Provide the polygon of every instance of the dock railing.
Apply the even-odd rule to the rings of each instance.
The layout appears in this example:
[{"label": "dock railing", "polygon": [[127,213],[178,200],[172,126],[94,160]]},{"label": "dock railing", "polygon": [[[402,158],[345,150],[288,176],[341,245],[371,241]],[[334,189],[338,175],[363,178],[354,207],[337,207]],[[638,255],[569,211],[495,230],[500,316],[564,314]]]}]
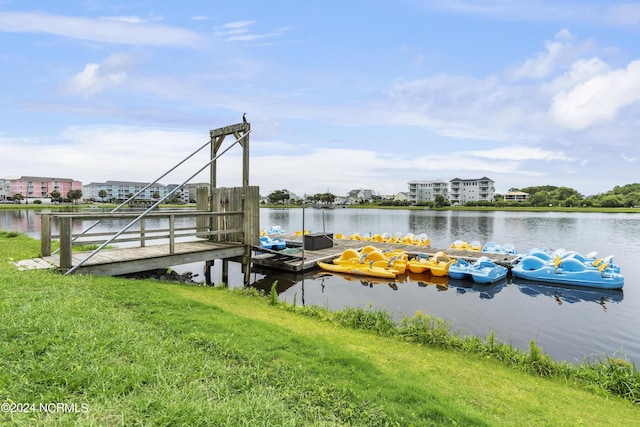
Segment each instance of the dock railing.
[{"label": "dock railing", "polygon": [[[136,226],[118,234],[115,239],[116,232],[97,229],[88,233],[83,228],[83,221],[118,221],[131,221],[141,215],[137,212],[66,212],[41,214],[41,253],[43,257],[51,255],[52,239],[60,239],[60,270],[64,272],[72,268],[72,254],[73,246],[90,245],[101,245],[108,241],[115,246],[123,245],[127,247],[144,247],[148,244],[169,244],[168,252],[172,256],[177,241],[198,240],[213,240],[221,242],[238,243],[243,244],[245,232],[243,225],[243,211],[234,211],[216,212],[189,210],[160,210],[149,213],[138,221]],[[196,219],[205,219],[204,223],[215,224],[221,222],[238,225],[238,228],[225,228],[213,229],[209,227],[203,229],[202,222]],[[55,220],[58,225],[58,234],[52,234],[52,224]]]}]

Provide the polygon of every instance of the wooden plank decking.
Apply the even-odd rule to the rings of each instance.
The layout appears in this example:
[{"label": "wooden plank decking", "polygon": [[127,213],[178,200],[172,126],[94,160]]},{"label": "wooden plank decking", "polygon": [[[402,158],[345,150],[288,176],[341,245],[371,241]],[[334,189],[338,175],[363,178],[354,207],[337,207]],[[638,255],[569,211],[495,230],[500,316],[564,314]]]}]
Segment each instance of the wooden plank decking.
[{"label": "wooden plank decking", "polygon": [[255,254],[252,258],[252,264],[262,267],[294,272],[299,272],[311,269],[317,268],[317,262],[329,262],[335,258],[339,257],[344,250],[349,249],[359,250],[366,246],[370,245],[382,250],[398,249],[406,252],[409,257],[416,257],[419,253],[431,256],[441,250],[451,257],[474,261],[481,256],[486,256],[495,262],[510,268],[516,256],[484,253],[473,251],[456,250],[447,248],[436,248],[428,246],[419,246],[415,245],[340,239],[334,239],[334,246],[329,248],[304,251],[304,261],[302,257],[302,241],[301,236],[286,236],[282,237],[287,243],[287,247],[300,247],[300,251],[288,249],[279,253],[275,251],[263,251],[258,248],[254,248]]},{"label": "wooden plank decking", "polygon": [[[225,259],[244,256],[244,247],[238,243],[223,243],[201,240],[188,242],[175,243],[174,254],[170,253],[169,244],[153,245],[143,247],[108,249],[102,250],[78,268],[77,272],[82,274],[105,275],[118,275],[196,262],[201,262],[217,259]],[[303,260],[302,249],[302,240],[300,236],[286,236],[287,245],[291,248],[284,251],[272,251],[253,246],[254,253],[252,260],[253,265],[284,271],[299,272],[316,269],[318,261],[329,262],[340,255],[346,248],[359,250],[366,246],[371,245],[382,250],[400,249],[412,257],[422,254],[431,256],[440,250],[452,257],[473,261],[482,256],[487,256],[495,262],[510,268],[515,256],[484,253],[414,245],[335,239],[332,247],[316,250],[305,250]],[[18,269],[60,269],[60,258],[58,254],[45,257],[15,262]],[[72,256],[73,265],[80,263],[90,252],[74,252]]]},{"label": "wooden plank decking", "polygon": [[[174,252],[170,254],[170,248],[168,244],[154,245],[143,247],[128,248],[106,249],[99,252],[78,268],[77,272],[81,274],[106,275],[115,275],[132,273],[194,262],[201,262],[216,259],[223,259],[244,256],[244,247],[238,243],[225,243],[206,241],[187,242],[175,243]],[[17,267],[21,269],[50,268],[60,268],[60,256],[57,254],[41,258],[16,262]],[[74,252],[72,256],[73,265],[76,265],[88,256],[90,252]]]}]

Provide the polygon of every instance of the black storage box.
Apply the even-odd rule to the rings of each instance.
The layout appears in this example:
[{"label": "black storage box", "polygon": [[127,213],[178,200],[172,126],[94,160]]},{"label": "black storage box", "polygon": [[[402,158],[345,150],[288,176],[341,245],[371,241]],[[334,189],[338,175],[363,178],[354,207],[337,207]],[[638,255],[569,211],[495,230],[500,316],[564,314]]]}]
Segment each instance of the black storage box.
[{"label": "black storage box", "polygon": [[305,250],[317,250],[322,249],[329,248],[333,247],[333,233],[316,233],[312,234],[304,234],[304,246]]}]

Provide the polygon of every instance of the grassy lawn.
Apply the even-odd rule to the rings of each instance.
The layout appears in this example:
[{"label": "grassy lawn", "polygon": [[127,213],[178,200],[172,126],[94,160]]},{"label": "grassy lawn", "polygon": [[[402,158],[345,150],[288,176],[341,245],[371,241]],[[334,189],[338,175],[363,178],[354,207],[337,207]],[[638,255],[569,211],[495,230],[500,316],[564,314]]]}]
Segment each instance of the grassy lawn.
[{"label": "grassy lawn", "polygon": [[[522,426],[635,425],[640,419],[640,406],[608,393],[590,390],[576,381],[528,374],[484,355],[464,354],[455,350],[413,343],[398,337],[344,327],[324,310],[313,317],[247,290],[231,290],[104,277],[66,276],[41,271],[17,272],[8,261],[37,256],[38,242],[21,235],[13,237],[0,235],[0,402],[4,404],[0,419],[2,425],[108,425],[145,426],[149,425],[308,426],[421,426],[438,425],[479,426],[504,425]],[[21,403],[35,404],[35,411],[17,413],[5,411]]]}]

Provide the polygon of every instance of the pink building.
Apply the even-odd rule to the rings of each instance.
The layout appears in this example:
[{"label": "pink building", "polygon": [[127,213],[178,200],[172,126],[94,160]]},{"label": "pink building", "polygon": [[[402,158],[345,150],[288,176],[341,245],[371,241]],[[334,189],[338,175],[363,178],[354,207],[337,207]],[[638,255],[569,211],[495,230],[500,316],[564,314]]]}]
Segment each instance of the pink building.
[{"label": "pink building", "polygon": [[51,194],[54,190],[58,191],[62,197],[65,197],[69,190],[78,190],[82,191],[82,182],[64,178],[37,177],[29,176],[24,176],[18,179],[11,180],[11,196],[20,193],[28,200],[39,199],[49,199]]}]

